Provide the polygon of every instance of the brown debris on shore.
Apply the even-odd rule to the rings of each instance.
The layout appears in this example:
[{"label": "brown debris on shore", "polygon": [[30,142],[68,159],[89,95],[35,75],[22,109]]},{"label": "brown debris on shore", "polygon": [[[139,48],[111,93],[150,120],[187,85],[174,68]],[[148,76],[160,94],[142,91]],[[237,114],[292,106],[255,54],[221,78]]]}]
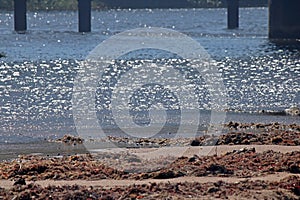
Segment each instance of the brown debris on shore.
[{"label": "brown debris on shore", "polygon": [[[102,162],[94,159],[89,155],[80,155],[52,158],[48,158],[37,156],[26,156],[22,157],[18,160],[0,163],[0,179],[6,179],[13,180],[21,178],[28,180],[44,180],[48,179],[55,180],[74,180],[78,179],[87,180],[114,179],[161,179],[174,178],[182,176],[211,176],[234,177],[255,177],[277,172],[286,172],[300,174],[300,151],[285,153],[274,152],[270,150],[262,153],[256,153],[255,150],[248,150],[246,151],[234,151],[218,156],[207,156],[181,157],[170,164],[153,172],[140,172],[130,173],[120,170],[115,169]],[[140,161],[131,161],[133,165]]]},{"label": "brown debris on shore", "polygon": [[196,138],[135,138],[119,137],[109,136],[102,141],[111,142],[122,148],[153,148],[175,146],[204,146],[227,145],[273,145],[296,146],[300,146],[300,125],[294,124],[288,124],[271,123],[267,124],[257,123],[248,123],[230,122],[224,125],[224,133],[221,135],[205,134]]},{"label": "brown debris on shore", "polygon": [[[121,148],[154,148],[174,146],[203,146],[226,145],[273,145],[296,146],[300,146],[300,125],[294,124],[288,124],[270,123],[266,124],[258,123],[248,123],[230,122],[223,125],[225,133],[221,135],[205,134],[196,138],[179,138],[175,137],[165,138],[134,138],[110,136],[104,139],[101,139],[102,142],[110,142]],[[84,139],[78,136],[70,135],[66,135],[54,141],[69,145],[84,144]]]},{"label": "brown debris on shore", "polygon": [[300,125],[296,124],[281,124],[276,122],[274,123],[269,123],[265,124],[261,123],[246,123],[234,122],[230,121],[223,126],[231,130],[245,130],[249,129],[256,130],[272,131],[276,130],[285,131],[291,130],[289,131],[296,131],[300,132]]},{"label": "brown debris on shore", "polygon": [[84,141],[84,139],[78,136],[70,135],[64,135],[63,137],[56,140],[56,142],[60,142],[68,145],[73,145],[82,144]]},{"label": "brown debris on shore", "polygon": [[183,176],[210,176],[233,177],[237,177],[244,178],[260,176],[277,172],[286,172],[300,174],[300,152],[298,151],[287,153],[281,153],[272,151],[268,151],[261,153],[256,153],[255,150],[249,150],[247,151],[235,151],[219,156],[205,156],[201,157],[195,156],[190,158],[186,157],[181,157],[167,167],[156,172],[148,173],[144,173],[133,175],[136,179],[143,179],[152,178],[156,179],[173,178]]},{"label": "brown debris on shore", "polygon": [[299,199],[299,193],[297,192],[300,185],[299,177],[294,176],[290,176],[279,181],[273,182],[257,180],[258,181],[251,181],[247,180],[235,183],[229,183],[221,181],[216,182],[198,183],[185,182],[181,183],[154,183],[138,185],[120,186],[105,188],[101,186],[91,187],[75,185],[55,186],[48,186],[44,188],[42,186],[35,184],[31,184],[24,186],[15,186],[10,189],[0,189],[0,196],[3,199],[48,199],[49,197],[52,199],[87,199],[91,200],[98,199],[188,199],[210,199],[214,198],[225,199],[269,199],[269,197],[280,200],[283,199],[287,199],[294,200]]},{"label": "brown debris on shore", "polygon": [[[17,160],[0,163],[0,178],[22,183],[7,189],[0,188],[0,199],[43,199],[51,195],[52,199],[154,199],[171,198],[175,199],[194,198],[199,199],[232,197],[228,199],[252,198],[255,197],[266,198],[270,195],[275,199],[299,199],[300,179],[299,180],[300,168],[300,151],[296,151],[287,153],[280,153],[269,150],[262,153],[257,153],[254,148],[247,148],[239,150],[235,150],[219,156],[204,156],[180,157],[174,162],[157,171],[144,173],[128,173],[108,167],[101,160],[95,159],[90,154],[59,157],[23,156]],[[52,186],[43,187],[33,182],[39,180],[100,180],[104,179],[113,180],[131,180],[162,179],[171,180],[177,177],[232,177],[242,178],[263,177],[278,172],[285,172],[291,175],[287,178],[277,182],[257,180],[253,181],[248,180],[232,183],[223,181],[199,183],[195,182],[163,183],[157,183],[137,185],[119,186],[111,186],[110,189],[97,185],[91,187],[76,185]]]},{"label": "brown debris on shore", "polygon": [[87,155],[80,155],[57,157],[26,156],[22,156],[17,160],[9,162],[4,162],[0,163],[0,179],[13,179],[23,178],[30,181],[51,179],[54,180],[69,180],[84,179],[88,180],[111,179],[120,179],[125,173],[114,169],[105,165],[102,162],[94,160],[89,154]]},{"label": "brown debris on shore", "polygon": [[226,134],[218,136],[208,135],[198,137],[191,141],[191,146],[200,146],[223,145],[276,145],[295,146],[299,146],[300,144],[300,132],[288,131],[274,131],[272,132],[264,132],[260,133],[246,132],[230,132]]},{"label": "brown debris on shore", "polygon": [[275,123],[266,124],[256,123],[248,123],[229,122],[223,126],[229,132],[220,136],[210,135],[205,135],[198,137],[191,141],[191,146],[199,146],[222,145],[275,145],[296,146],[300,146],[300,125],[294,124],[287,125],[283,124]]},{"label": "brown debris on shore", "polygon": [[[299,142],[300,136],[299,125],[261,124],[247,124],[231,122],[225,125],[230,133],[219,136],[203,136],[195,139],[187,138],[170,138],[166,139],[144,138],[137,139],[112,137],[107,138],[112,142],[120,144],[131,144],[147,148],[123,148],[124,151],[101,151],[89,154],[49,157],[51,156],[29,155],[19,156],[18,159],[0,162],[0,180],[12,181],[11,187],[0,188],[0,199],[46,199],[50,197],[54,199],[182,199],[190,198],[203,199],[227,198],[232,199],[268,199],[271,195],[272,199],[300,199],[300,159]],[[196,150],[204,149],[207,147],[190,147],[194,146],[217,145],[230,149],[216,155],[193,153],[179,155],[175,157],[171,155],[152,157],[145,158],[137,156],[149,152],[154,152],[159,149],[167,153],[164,148],[171,148],[171,151],[182,148]],[[105,180],[118,181],[131,181],[129,185],[111,185],[107,187],[99,185],[88,186],[78,184],[77,180],[94,181]],[[69,145],[80,144],[84,142],[81,138],[67,135],[57,141]],[[73,181],[73,185],[39,185],[37,181]],[[285,174],[285,179],[265,179],[269,176],[280,174]],[[205,178],[203,183],[190,181],[184,182],[188,178],[192,179]],[[271,145],[274,150],[261,149],[259,145]],[[223,146],[227,145],[243,145],[256,145],[255,147],[251,146],[240,149],[240,146]],[[138,167],[148,166],[150,170],[139,171]],[[137,181],[148,181],[147,184],[130,184]],[[176,179],[180,179],[180,182],[172,182]],[[283,151],[288,147],[289,151]],[[210,182],[211,178],[215,180]]]}]

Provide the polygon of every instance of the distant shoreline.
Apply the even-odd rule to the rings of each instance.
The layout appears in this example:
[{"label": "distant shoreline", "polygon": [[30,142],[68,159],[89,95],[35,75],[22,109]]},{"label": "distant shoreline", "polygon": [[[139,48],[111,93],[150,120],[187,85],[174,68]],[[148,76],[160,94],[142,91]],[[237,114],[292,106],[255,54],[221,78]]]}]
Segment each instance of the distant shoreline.
[{"label": "distant shoreline", "polygon": [[[223,8],[227,7],[227,0],[203,1],[205,0],[175,0],[171,3],[167,1],[155,0],[147,0],[143,1],[137,0],[92,0],[92,10],[119,9],[155,9],[167,9],[178,8],[176,9],[185,8]],[[73,10],[77,10],[77,0],[65,1],[67,0],[59,0],[54,2],[40,1],[36,1],[32,0],[27,2],[27,9],[30,11],[35,11],[39,10],[46,11],[56,11]],[[266,0],[240,0],[240,7],[268,7],[268,1]],[[0,0],[0,11],[13,11],[13,1],[5,0]]]}]

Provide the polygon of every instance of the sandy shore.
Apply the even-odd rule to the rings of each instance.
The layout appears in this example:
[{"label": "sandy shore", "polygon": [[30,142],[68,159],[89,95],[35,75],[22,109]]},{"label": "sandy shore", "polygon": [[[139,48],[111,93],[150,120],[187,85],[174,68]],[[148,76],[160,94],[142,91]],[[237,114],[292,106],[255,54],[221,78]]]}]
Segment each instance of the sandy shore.
[{"label": "sandy shore", "polygon": [[191,157],[195,155],[200,156],[207,156],[220,155],[236,150],[240,150],[246,148],[255,148],[257,153],[261,153],[265,151],[271,150],[279,152],[284,153],[295,151],[300,151],[300,146],[291,146],[269,145],[221,145],[219,146],[214,146],[192,147],[170,147],[154,148],[132,149],[121,149],[113,151],[115,152],[127,152],[130,154],[138,155],[137,156],[142,159],[154,159],[162,157],[181,157],[179,156]]},{"label": "sandy shore", "polygon": [[[182,138],[178,140],[154,139],[141,139],[134,141],[124,138],[109,138],[116,142],[121,142],[123,147],[125,143],[138,144],[141,148],[121,148],[91,149],[90,153],[74,155],[46,156],[38,154],[18,156],[15,160],[0,162],[0,199],[46,199],[51,195],[52,199],[271,199],[300,199],[300,145],[296,145],[295,141],[300,138],[300,133],[297,124],[295,130],[281,130],[275,123],[276,131],[271,134],[267,134],[263,130],[261,135],[237,132],[221,137],[217,146],[206,146],[192,145],[194,141],[201,142],[208,142],[202,138],[194,139]],[[60,139],[61,145],[70,145],[69,138],[66,144]],[[249,140],[254,142],[251,144],[243,144]],[[221,145],[227,142],[231,144]]]},{"label": "sandy shore", "polygon": [[[135,185],[139,185],[155,183],[170,183],[174,184],[183,182],[196,183],[205,183],[209,182],[214,183],[221,181],[229,183],[234,183],[246,181],[257,181],[261,180],[273,182],[286,178],[292,175],[300,178],[300,174],[295,175],[295,174],[283,172],[281,173],[275,173],[260,177],[245,178],[229,177],[181,177],[169,179],[158,179],[136,180],[117,180],[109,179],[93,181],[81,180],[48,180],[28,181],[27,184],[37,184],[43,187],[46,187],[50,185],[55,186],[74,185],[85,186],[90,187],[91,186],[95,187],[100,186],[108,189],[114,187],[126,186]],[[2,188],[10,189],[14,187],[14,182],[9,180],[0,180],[0,184]]]},{"label": "sandy shore", "polygon": [[[116,170],[110,167],[106,167],[96,158],[99,152],[91,155],[84,155],[60,157],[55,159],[35,155],[21,157],[24,161],[22,165],[17,161],[1,163],[2,167],[0,171],[0,199],[25,199],[32,196],[36,199],[43,199],[50,195],[55,199],[87,199],[85,195],[89,195],[89,199],[225,199],[267,199],[271,197],[275,199],[299,199],[300,193],[300,152],[299,146],[261,145],[243,145],[229,146],[217,146],[217,156],[216,151],[206,154],[212,147],[170,147],[154,149],[129,149],[125,150],[146,159],[158,160],[169,157],[183,151],[187,152],[168,166],[158,171],[148,172],[123,173],[120,169]],[[91,170],[99,169],[103,175],[91,179]],[[296,171],[285,165],[288,161],[295,164]],[[211,166],[217,167],[215,171],[207,171]],[[201,165],[204,165],[205,172],[201,175]],[[15,184],[23,180],[26,185]],[[253,162],[260,162],[257,167],[253,166]],[[197,170],[193,173],[188,173],[189,170]],[[233,161],[237,158],[241,163]],[[273,163],[278,159],[279,164]],[[57,176],[57,169],[61,176]],[[161,151],[159,155],[154,152]],[[116,151],[113,153],[125,153]],[[253,157],[259,159],[253,161]],[[226,161],[232,165],[226,165]],[[108,159],[105,164],[109,165]],[[44,171],[42,167],[48,168]],[[6,178],[2,179],[6,173]]]}]

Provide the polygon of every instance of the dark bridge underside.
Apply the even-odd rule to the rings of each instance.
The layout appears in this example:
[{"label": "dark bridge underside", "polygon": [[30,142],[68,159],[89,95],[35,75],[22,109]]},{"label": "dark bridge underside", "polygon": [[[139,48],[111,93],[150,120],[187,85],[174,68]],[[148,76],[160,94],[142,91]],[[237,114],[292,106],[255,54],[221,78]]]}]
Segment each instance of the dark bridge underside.
[{"label": "dark bridge underside", "polygon": [[102,0],[105,6],[109,7],[118,8],[181,8],[192,7],[192,3],[187,1],[187,0],[162,0]]},{"label": "dark bridge underside", "polygon": [[[200,4],[201,0],[101,0],[101,2],[103,2],[105,6],[112,8],[165,8],[181,8],[202,7],[210,7],[214,4],[205,3],[207,4],[201,3]],[[268,0],[239,0],[239,4],[241,7],[252,6],[267,6],[268,4]],[[219,0],[220,4],[218,5],[221,7],[227,7],[227,1],[229,0]]]}]

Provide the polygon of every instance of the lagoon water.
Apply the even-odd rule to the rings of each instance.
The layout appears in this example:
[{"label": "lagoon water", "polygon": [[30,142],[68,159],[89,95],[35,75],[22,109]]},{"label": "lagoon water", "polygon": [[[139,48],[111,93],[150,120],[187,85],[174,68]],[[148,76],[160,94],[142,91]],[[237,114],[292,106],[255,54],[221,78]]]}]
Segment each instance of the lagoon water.
[{"label": "lagoon water", "polygon": [[[226,121],[300,123],[299,117],[250,114],[250,112],[256,113],[261,110],[271,110],[280,111],[293,105],[299,105],[300,99],[300,59],[299,44],[275,44],[268,40],[268,8],[240,8],[240,28],[233,30],[226,29],[226,9],[167,9],[114,10],[92,11],[92,33],[77,33],[77,12],[69,11],[28,12],[28,31],[24,34],[18,34],[13,31],[13,12],[0,11],[0,52],[7,56],[0,59],[0,140],[1,148],[5,149],[5,144],[34,142],[50,138],[56,138],[68,133],[77,134],[71,105],[74,82],[80,68],[80,64],[98,44],[114,35],[130,29],[148,27],[161,27],[170,29],[183,33],[197,41],[209,54],[216,61],[218,69],[221,74],[229,99],[227,103],[231,110],[243,110],[247,113],[239,113],[233,112],[227,113]],[[134,63],[147,58],[173,58],[168,53],[157,51],[133,52]],[[179,125],[186,127],[183,132],[189,136],[189,124],[204,124],[209,122],[209,112],[203,112],[199,123],[192,114]],[[117,124],[113,124],[106,133],[114,135],[120,133],[115,126]],[[164,115],[152,113],[151,117],[160,120],[165,120]],[[133,127],[125,125],[125,129],[128,130]],[[205,96],[200,103],[205,104]],[[143,124],[140,130],[143,137]]]}]

